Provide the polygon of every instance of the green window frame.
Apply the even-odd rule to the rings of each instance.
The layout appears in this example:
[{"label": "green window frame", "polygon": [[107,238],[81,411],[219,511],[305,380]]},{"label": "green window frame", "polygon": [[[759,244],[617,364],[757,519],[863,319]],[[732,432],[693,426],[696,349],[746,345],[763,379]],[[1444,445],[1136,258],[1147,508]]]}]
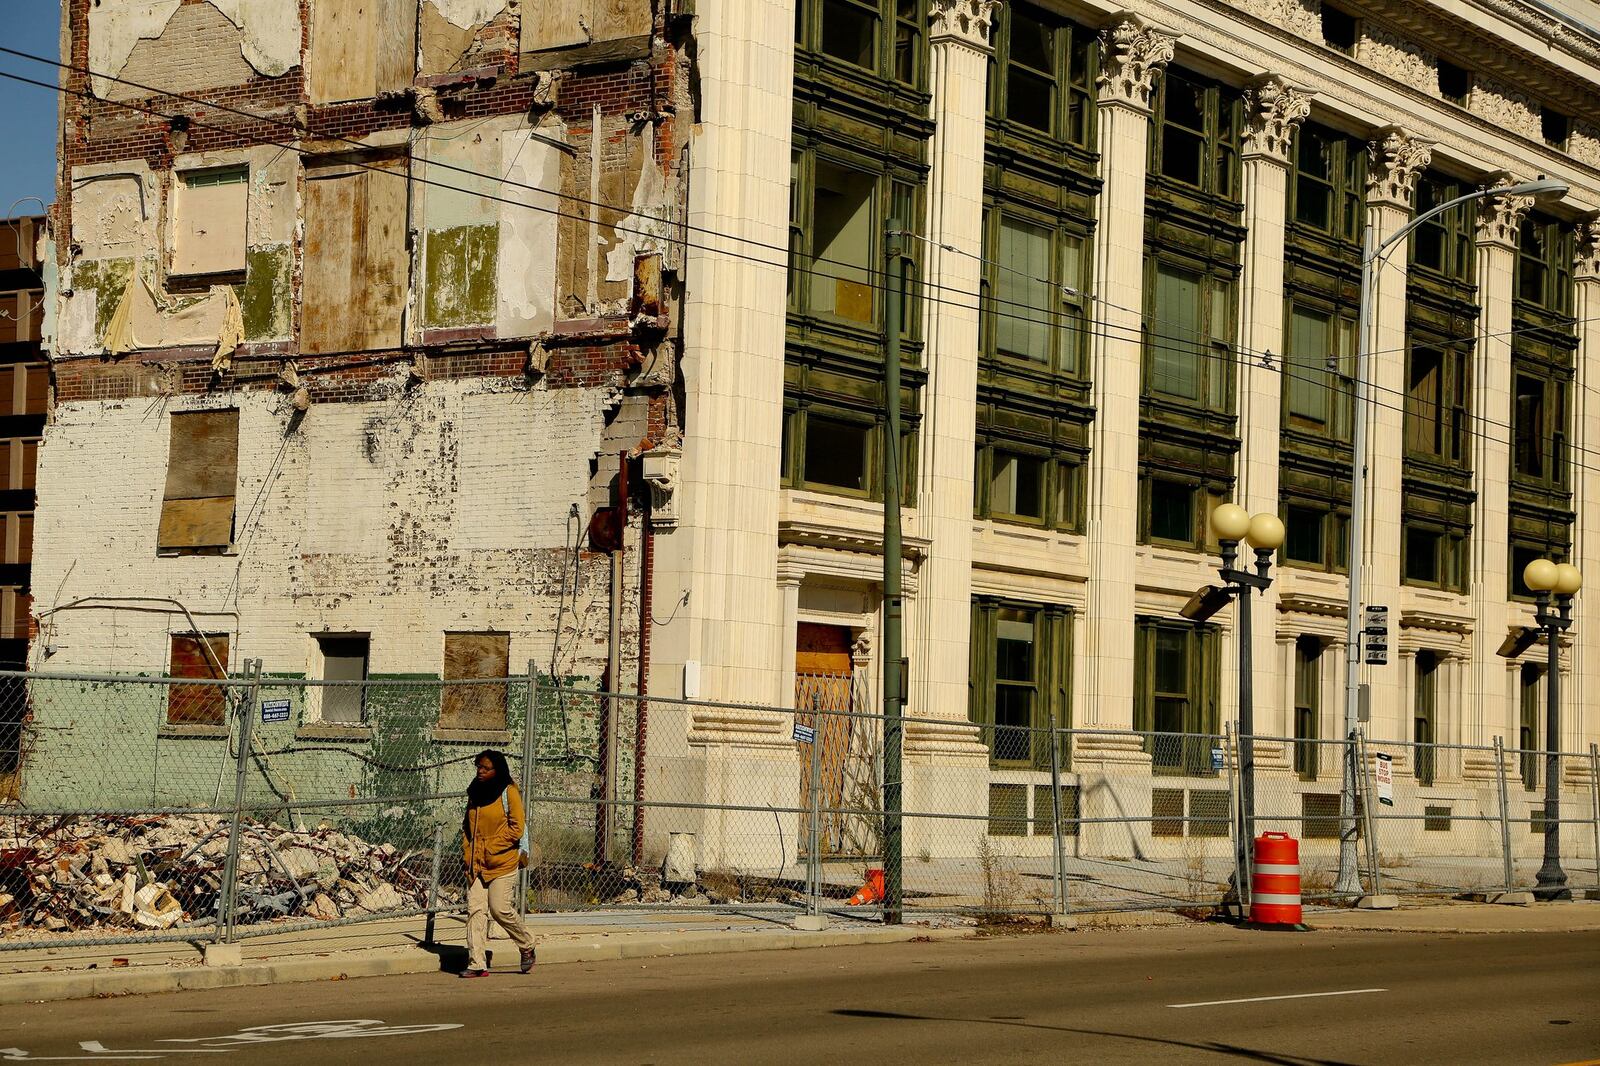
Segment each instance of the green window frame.
[{"label": "green window frame", "polygon": [[1469,461],[1470,407],[1471,388],[1469,352],[1461,346],[1447,343],[1430,343],[1425,335],[1414,334],[1408,347],[1406,361],[1406,394],[1404,406],[1405,448],[1408,457],[1419,457],[1452,466],[1461,466]]},{"label": "green window frame", "polygon": [[1294,222],[1346,241],[1360,243],[1365,219],[1364,200],[1367,152],[1365,143],[1314,123],[1306,123],[1295,133],[1291,147],[1293,174],[1290,186],[1290,217]]},{"label": "green window frame", "polygon": [[999,9],[990,66],[989,110],[992,117],[1008,127],[1008,133],[1038,136],[1088,149],[1092,145],[1098,48],[1096,32],[1037,5],[1018,0]]},{"label": "green window frame", "polygon": [[[781,470],[783,487],[881,501],[884,490],[883,450],[887,429],[881,410],[875,411],[827,396],[815,397],[803,394],[786,396],[781,451]],[[908,506],[915,504],[917,456],[915,418],[902,424],[901,471],[902,502]],[[810,376],[812,381],[831,376],[818,374]]]},{"label": "green window frame", "polygon": [[1090,328],[1088,268],[1091,246],[1087,227],[1062,217],[1004,202],[985,213],[983,299],[982,303],[983,351],[988,358],[1017,365],[1023,369],[1078,379],[1084,376]]},{"label": "green window frame", "polygon": [[1335,310],[1324,303],[1299,297],[1289,299],[1287,349],[1284,361],[1283,424],[1288,429],[1306,433],[1333,442],[1350,444],[1354,412],[1353,383],[1356,352],[1356,317],[1347,310]]},{"label": "green window frame", "polygon": [[1540,784],[1541,718],[1545,703],[1542,694],[1543,669],[1534,663],[1523,663],[1519,671],[1519,726],[1518,747],[1521,751],[1520,760],[1520,774],[1525,791],[1536,791]]},{"label": "green window frame", "polygon": [[1466,532],[1462,529],[1408,516],[1403,524],[1402,541],[1402,576],[1404,584],[1464,593],[1467,589],[1468,549]]},{"label": "green window frame", "polygon": [[1324,645],[1317,637],[1301,636],[1295,641],[1294,660],[1294,770],[1302,781],[1315,781],[1318,775],[1320,746],[1317,742],[1320,734],[1321,670]]},{"label": "green window frame", "polygon": [[796,6],[796,48],[831,61],[911,86],[920,86],[924,80],[927,61],[925,33],[926,0],[799,0]]},{"label": "green window frame", "polygon": [[1280,553],[1281,565],[1329,573],[1348,573],[1349,521],[1348,504],[1334,504],[1325,499],[1302,498],[1292,494],[1285,494],[1282,517],[1285,527],[1285,541]]},{"label": "green window frame", "polygon": [[1519,359],[1514,362],[1512,408],[1513,443],[1512,454],[1512,474],[1516,481],[1563,494],[1570,485],[1570,452],[1568,439],[1570,423],[1568,371]]},{"label": "green window frame", "polygon": [[1146,256],[1143,388],[1145,396],[1211,412],[1227,413],[1232,411],[1235,373],[1233,350],[1237,319],[1235,274],[1197,261],[1160,251]]},{"label": "green window frame", "polygon": [[1170,65],[1162,74],[1153,99],[1150,173],[1204,193],[1235,200],[1239,198],[1240,169],[1238,165],[1242,122],[1242,103],[1238,91]]},{"label": "green window frame", "polygon": [[1437,767],[1436,762],[1438,686],[1438,677],[1441,660],[1437,653],[1422,650],[1415,656],[1413,732],[1414,773],[1418,784],[1426,787],[1434,784]]},{"label": "green window frame", "polygon": [[[1475,219],[1470,202],[1451,209],[1424,222],[1415,229],[1408,241],[1409,266],[1413,273],[1421,270],[1440,278],[1471,284],[1474,280],[1476,247]],[[1419,178],[1415,195],[1415,214],[1419,216],[1442,204],[1474,191],[1470,184],[1429,169]]]},{"label": "green window frame", "polygon": [[1575,251],[1575,231],[1571,225],[1549,216],[1531,212],[1523,219],[1519,229],[1516,301],[1538,311],[1557,316],[1572,316],[1574,296],[1573,269]]},{"label": "green window frame", "polygon": [[1050,731],[1070,726],[1072,615],[1068,607],[978,597],[973,601],[969,702],[969,718],[982,729],[993,767],[1049,769],[1051,736],[1057,739],[1063,766],[1068,748],[1065,736]]},{"label": "green window frame", "polygon": [[1135,730],[1145,734],[1145,750],[1151,754],[1155,774],[1214,777],[1217,772],[1211,768],[1210,750],[1218,741],[1220,690],[1220,636],[1213,626],[1142,616],[1136,620],[1135,693]]},{"label": "green window frame", "polygon": [[980,425],[974,465],[974,517],[1008,523],[1081,532],[1086,455],[1081,449],[1045,446],[993,435]]}]

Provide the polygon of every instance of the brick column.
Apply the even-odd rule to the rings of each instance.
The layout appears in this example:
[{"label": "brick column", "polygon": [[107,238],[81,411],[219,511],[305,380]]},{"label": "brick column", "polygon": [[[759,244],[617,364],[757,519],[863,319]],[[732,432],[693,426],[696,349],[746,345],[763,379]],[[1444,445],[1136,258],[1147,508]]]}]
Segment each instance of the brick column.
[{"label": "brick column", "polygon": [[[1374,274],[1368,373],[1369,381],[1366,547],[1362,606],[1376,604],[1389,606],[1392,626],[1398,626],[1401,581],[1403,434],[1403,401],[1406,383],[1406,250],[1396,246],[1377,267]],[[1410,221],[1416,181],[1431,161],[1431,147],[1397,128],[1389,127],[1369,144],[1368,221],[1374,227],[1374,245],[1382,243]],[[1369,737],[1410,739],[1410,708],[1401,705],[1398,683],[1399,665],[1392,656],[1389,665],[1363,667],[1364,678],[1372,689],[1372,720],[1368,725]],[[1391,629],[1392,648],[1401,634]]]},{"label": "brick column", "polygon": [[[1509,510],[1513,373],[1511,352],[1514,292],[1519,225],[1533,201],[1531,197],[1497,197],[1480,201],[1476,245],[1476,281],[1480,308],[1472,364],[1471,438],[1474,502],[1469,554],[1470,566],[1469,588],[1474,608],[1474,629],[1464,708],[1464,739],[1471,744],[1491,744],[1494,734],[1515,738],[1506,697],[1507,661],[1496,653],[1512,616],[1508,602]],[[1468,771],[1474,775],[1493,766],[1493,759],[1468,759]],[[1488,184],[1501,186],[1509,179],[1501,175]]]},{"label": "brick column", "polygon": [[[1125,15],[1102,34],[1097,147],[1100,154],[1103,181],[1093,250],[1096,330],[1091,349],[1092,390],[1096,414],[1091,430],[1087,520],[1089,572],[1086,618],[1079,630],[1080,684],[1074,721],[1086,727],[1130,729],[1133,720],[1135,577],[1137,522],[1144,215],[1152,80],[1173,55],[1175,38],[1151,28],[1134,15]],[[1099,762],[1148,762],[1140,746],[1122,738],[1081,737],[1074,755],[1075,765]]]},{"label": "brick column", "polygon": [[[1243,158],[1245,240],[1241,281],[1240,359],[1238,388],[1241,446],[1236,502],[1252,513],[1279,513],[1280,430],[1285,360],[1283,281],[1289,151],[1292,135],[1310,111],[1310,97],[1274,74],[1256,80],[1246,91],[1247,122]],[[1273,665],[1284,661],[1277,648],[1278,585],[1255,599],[1253,662],[1256,666],[1254,717],[1258,734],[1293,736],[1282,685],[1271,683]],[[1291,765],[1288,750],[1281,744],[1257,744],[1258,767],[1284,769]],[[1236,708],[1224,716],[1237,718],[1237,685],[1233,685],[1225,697]],[[1269,365],[1256,355],[1269,352],[1279,357]]]}]

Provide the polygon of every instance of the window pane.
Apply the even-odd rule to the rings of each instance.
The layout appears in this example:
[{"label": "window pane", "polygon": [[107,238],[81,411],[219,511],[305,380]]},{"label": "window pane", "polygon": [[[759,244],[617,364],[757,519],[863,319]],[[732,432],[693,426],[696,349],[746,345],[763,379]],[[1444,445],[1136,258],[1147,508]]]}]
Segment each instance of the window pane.
[{"label": "window pane", "polygon": [[1541,478],[1545,476],[1544,445],[1546,434],[1544,423],[1544,384],[1538,379],[1519,375],[1516,379],[1514,415],[1515,469],[1517,473],[1528,477]]},{"label": "window pane", "polygon": [[996,305],[996,337],[999,351],[1039,363],[1049,364],[1052,321],[1050,311],[1056,304],[1049,281],[1051,230],[1012,218],[1002,217],[997,252]]},{"label": "window pane", "polygon": [[1440,534],[1430,530],[1414,528],[1406,528],[1406,576],[1408,580],[1432,583],[1439,582]]},{"label": "window pane", "polygon": [[877,182],[874,176],[818,160],[813,210],[814,227],[812,295],[811,310],[865,323],[873,322],[872,256],[874,229],[873,196]]},{"label": "window pane", "polygon": [[1312,508],[1292,506],[1287,509],[1286,533],[1284,553],[1286,559],[1318,565],[1324,565],[1326,560],[1324,545],[1324,524],[1326,513]]},{"label": "window pane", "polygon": [[990,508],[992,513],[1032,518],[1043,518],[1041,482],[1044,467],[1042,461],[1036,457],[997,451],[994,455],[991,482]]},{"label": "window pane", "polygon": [[1030,755],[1030,735],[1029,728],[1032,724],[1035,693],[1031,687],[997,685],[995,696],[995,724],[993,756],[1001,760],[1027,760]]},{"label": "window pane", "polygon": [[[316,637],[322,661],[322,679],[332,681],[363,681],[367,678],[369,637]],[[357,725],[363,722],[364,692],[362,686],[315,688],[321,699],[321,711],[317,718],[326,723]]]},{"label": "window pane", "polygon": [[1331,317],[1325,314],[1295,306],[1291,316],[1288,385],[1289,417],[1307,422],[1318,428],[1325,427],[1329,418],[1330,398],[1326,361],[1331,352]]},{"label": "window pane", "polygon": [[870,10],[848,0],[823,0],[822,51],[829,55],[868,69],[875,69],[874,57],[877,20]]},{"label": "window pane", "polygon": [[861,491],[866,490],[866,448],[868,428],[865,424],[835,420],[813,414],[807,417],[803,477],[805,482]]},{"label": "window pane", "polygon": [[1429,454],[1439,454],[1441,447],[1439,431],[1440,409],[1442,405],[1442,353],[1435,349],[1417,347],[1411,351],[1405,419],[1407,446],[1413,451]]},{"label": "window pane", "polygon": [[1012,67],[1007,73],[1006,116],[1010,119],[1047,133],[1052,131],[1052,116],[1055,85],[1053,80],[1030,72]]},{"label": "window pane", "polygon": [[1035,680],[1034,669],[1034,624],[1028,612],[1002,610],[997,625],[996,648],[996,676],[999,680],[1031,683]]},{"label": "window pane", "polygon": [[1156,693],[1186,695],[1189,687],[1188,650],[1189,642],[1186,633],[1172,629],[1157,629],[1155,636],[1155,659],[1154,680]]},{"label": "window pane", "polygon": [[1045,24],[1026,7],[1019,5],[1013,9],[1010,59],[1015,63],[1021,63],[1040,71],[1054,71],[1054,46],[1055,30]]},{"label": "window pane", "polygon": [[1189,185],[1200,186],[1204,163],[1204,138],[1201,133],[1185,130],[1169,124],[1163,127],[1162,140],[1161,173],[1166,176]]},{"label": "window pane", "polygon": [[1156,479],[1152,481],[1150,489],[1151,511],[1149,528],[1151,538],[1187,542],[1193,542],[1195,538],[1195,488],[1180,483]]},{"label": "window pane", "polygon": [[1152,307],[1148,317],[1151,333],[1151,390],[1193,400],[1200,399],[1201,302],[1202,277],[1195,273],[1162,264],[1156,268]]}]

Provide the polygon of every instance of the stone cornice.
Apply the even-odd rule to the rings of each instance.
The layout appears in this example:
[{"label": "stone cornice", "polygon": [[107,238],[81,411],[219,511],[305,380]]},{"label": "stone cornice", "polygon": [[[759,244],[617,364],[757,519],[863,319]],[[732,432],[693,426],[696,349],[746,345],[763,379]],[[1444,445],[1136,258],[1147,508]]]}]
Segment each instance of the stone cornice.
[{"label": "stone cornice", "polygon": [[1256,79],[1243,92],[1248,121],[1244,133],[1244,156],[1267,158],[1287,166],[1289,162],[1289,150],[1294,132],[1310,114],[1312,94],[1290,84],[1279,75],[1269,74]]},{"label": "stone cornice", "polygon": [[1136,15],[1124,14],[1101,33],[1101,68],[1097,80],[1100,104],[1130,106],[1143,110],[1149,109],[1154,76],[1175,56],[1176,36],[1157,30]]},{"label": "stone cornice", "polygon": [[1410,210],[1413,206],[1416,181],[1432,161],[1432,144],[1418,139],[1399,127],[1391,126],[1379,131],[1378,137],[1369,144],[1368,205],[1388,205]]},{"label": "stone cornice", "polygon": [[946,43],[962,45],[986,54],[992,50],[992,36],[995,18],[1002,0],[929,0],[930,44]]}]

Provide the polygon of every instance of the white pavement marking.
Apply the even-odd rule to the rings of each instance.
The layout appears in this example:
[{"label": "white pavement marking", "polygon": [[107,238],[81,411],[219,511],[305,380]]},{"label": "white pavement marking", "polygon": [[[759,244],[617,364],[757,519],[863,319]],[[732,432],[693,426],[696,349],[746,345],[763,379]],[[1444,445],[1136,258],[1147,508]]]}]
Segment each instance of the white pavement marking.
[{"label": "white pavement marking", "polygon": [[1211,1001],[1166,1005],[1175,1009],[1250,1003],[1363,994],[1387,992],[1384,988],[1360,989],[1322,992]]}]

